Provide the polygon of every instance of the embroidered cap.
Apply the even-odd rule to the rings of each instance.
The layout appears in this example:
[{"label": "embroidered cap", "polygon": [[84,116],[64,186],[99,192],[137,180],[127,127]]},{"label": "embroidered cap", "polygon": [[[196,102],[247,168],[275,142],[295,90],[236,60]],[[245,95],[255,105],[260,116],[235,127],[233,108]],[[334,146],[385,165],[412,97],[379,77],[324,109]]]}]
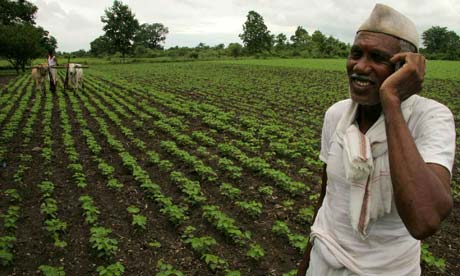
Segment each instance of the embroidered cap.
[{"label": "embroidered cap", "polygon": [[376,4],[371,14],[367,20],[359,27],[357,33],[361,31],[365,31],[382,33],[394,36],[400,38],[409,42],[415,46],[418,52],[419,44],[419,36],[414,23],[407,17],[394,9],[388,6],[381,4]]}]

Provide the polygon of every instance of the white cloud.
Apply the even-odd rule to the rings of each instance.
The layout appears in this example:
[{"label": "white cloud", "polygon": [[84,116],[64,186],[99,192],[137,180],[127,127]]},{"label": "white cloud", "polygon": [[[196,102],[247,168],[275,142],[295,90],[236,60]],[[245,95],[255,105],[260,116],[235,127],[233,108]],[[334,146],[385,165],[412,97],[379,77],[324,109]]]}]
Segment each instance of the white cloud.
[{"label": "white cloud", "polygon": [[[318,29],[327,35],[331,35],[346,42],[352,42],[356,28],[365,20],[376,2],[365,0],[289,0],[234,0],[230,1],[192,0],[127,0],[122,2],[129,6],[141,23],[162,23],[170,29],[166,41],[165,47],[178,46],[196,46],[200,41],[210,45],[221,43],[240,42],[238,35],[242,30],[248,11],[253,10],[262,15],[270,31],[275,35],[283,31],[289,38],[300,24],[311,33]],[[74,51],[80,49],[89,49],[89,43],[103,33],[100,18],[104,14],[104,10],[112,5],[113,0],[32,0],[38,7],[37,24],[43,27],[56,37],[61,51]],[[390,0],[380,0],[405,14],[415,22],[420,33],[434,25],[444,26],[460,34],[460,0],[439,0],[435,2],[427,0],[410,0],[406,1]]]}]

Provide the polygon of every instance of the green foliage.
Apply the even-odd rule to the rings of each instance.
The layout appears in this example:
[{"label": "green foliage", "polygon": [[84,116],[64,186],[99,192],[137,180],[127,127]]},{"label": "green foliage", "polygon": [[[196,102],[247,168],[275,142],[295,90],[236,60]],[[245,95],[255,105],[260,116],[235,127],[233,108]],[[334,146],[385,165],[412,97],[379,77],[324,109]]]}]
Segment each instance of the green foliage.
[{"label": "green foliage", "polygon": [[94,206],[92,198],[90,196],[84,195],[85,196],[80,196],[79,200],[82,205],[83,211],[84,209],[85,219],[86,223],[93,225],[97,222],[98,216],[101,212]]},{"label": "green foliage", "polygon": [[24,23],[35,24],[35,19],[36,13],[38,9],[36,5],[27,1],[17,1],[5,0],[1,2],[0,6],[2,9],[2,13],[0,13],[0,24],[5,25],[9,25],[13,24]]},{"label": "green foliage", "polygon": [[13,255],[12,251],[14,244],[13,244],[16,240],[17,239],[13,236],[1,236],[0,239],[0,262],[2,266],[7,266],[12,264],[14,255]]},{"label": "green foliage", "polygon": [[265,256],[265,252],[263,248],[260,245],[256,244],[251,244],[249,249],[246,254],[248,256],[255,260],[259,260],[263,257]]},{"label": "green foliage", "polygon": [[145,23],[145,24],[140,25],[139,29],[135,35],[134,40],[136,44],[144,46],[145,48],[156,49],[161,49],[163,48],[161,44],[165,42],[166,36],[169,32],[168,28],[164,26],[164,25],[160,23],[156,23],[150,24]]},{"label": "green foliage", "polygon": [[157,241],[154,240],[154,241],[149,242],[148,245],[150,247],[156,248],[160,248],[161,247],[161,243]]},{"label": "green foliage", "polygon": [[10,200],[12,202],[16,202],[18,203],[22,201],[22,198],[19,194],[16,189],[8,189],[4,191],[5,196],[7,196]]},{"label": "green foliage", "polygon": [[314,210],[315,212],[313,205],[311,205],[311,206],[299,209],[298,217],[300,220],[301,221],[305,223],[312,223],[312,220],[314,216]]},{"label": "green foliage", "polygon": [[114,239],[108,237],[108,235],[113,232],[109,229],[101,227],[93,227],[89,230],[91,235],[90,238],[91,247],[96,250],[99,257],[110,257],[115,255],[118,248],[118,242]]},{"label": "green foliage", "polygon": [[184,243],[189,244],[192,248],[195,251],[201,254],[209,253],[210,251],[210,247],[213,245],[217,244],[216,240],[209,236],[197,237],[194,236],[193,233],[196,229],[192,226],[188,226],[184,231],[183,235],[182,236]]},{"label": "green foliage", "polygon": [[166,263],[161,259],[160,259],[157,264],[156,268],[160,270],[154,275],[159,276],[185,276],[181,271],[177,270],[171,265]]},{"label": "green foliage", "polygon": [[230,238],[236,243],[242,245],[246,244],[246,240],[250,239],[251,235],[249,231],[244,232],[235,225],[235,220],[229,217],[224,213],[220,211],[218,207],[214,205],[207,205],[202,207],[203,213],[203,217],[216,226],[217,229],[221,231]]},{"label": "green foliage", "polygon": [[298,234],[292,233],[288,226],[285,222],[279,221],[275,221],[275,223],[272,228],[272,232],[280,236],[285,236],[288,240],[290,245],[299,250],[299,252],[303,252],[308,244],[309,239],[308,238]]},{"label": "green foliage", "polygon": [[247,16],[247,20],[243,26],[243,33],[239,35],[249,53],[259,53],[263,51],[270,51],[272,44],[272,38],[270,32],[265,24],[262,16],[254,11],[249,11]]},{"label": "green foliage", "polygon": [[132,42],[139,27],[138,21],[135,17],[134,13],[130,10],[128,6],[123,4],[121,1],[116,0],[111,7],[105,10],[105,16],[101,16],[101,20],[104,25],[103,30],[105,31],[105,35],[109,40],[114,50],[121,52],[123,59],[132,48],[133,42]]},{"label": "green foliage", "polygon": [[132,205],[127,208],[128,213],[133,214],[137,214],[141,211],[140,210],[138,207],[134,206],[132,206]]},{"label": "green foliage", "polygon": [[124,186],[123,184],[118,181],[118,180],[114,178],[110,178],[107,182],[107,187],[109,187],[111,189],[118,190],[116,191],[121,191],[121,190]]},{"label": "green foliage", "polygon": [[292,270],[286,273],[283,273],[282,276],[293,276],[297,275],[297,270]]},{"label": "green foliage", "polygon": [[44,34],[44,30],[29,24],[19,24],[15,25],[0,25],[0,57],[5,58],[14,67],[17,72],[20,68],[24,71],[27,64],[33,59],[38,57],[43,54],[45,51],[41,44],[41,40]]},{"label": "green foliage", "polygon": [[133,215],[132,218],[132,225],[136,227],[138,229],[144,230],[146,229],[147,219],[145,216],[141,215]]},{"label": "green foliage", "polygon": [[58,209],[56,200],[52,198],[45,198],[40,206],[40,212],[43,214],[48,217],[52,217],[54,218]]},{"label": "green foliage", "polygon": [[269,186],[262,186],[258,188],[259,193],[270,196],[273,194],[273,188]]},{"label": "green foliage", "polygon": [[423,53],[427,54],[429,58],[441,59],[460,60],[460,37],[454,31],[450,31],[445,27],[433,26],[422,33],[423,43],[425,47]]},{"label": "green foliage", "polygon": [[41,271],[44,276],[64,276],[66,275],[63,267],[56,267],[45,265],[41,265],[42,266],[39,266],[40,273]]},{"label": "green foliage", "polygon": [[252,217],[256,217],[262,213],[262,203],[258,202],[254,201],[245,202],[247,201],[236,201],[235,204],[240,208],[244,210],[248,215]]},{"label": "green foliage", "polygon": [[106,267],[102,266],[98,266],[97,269],[99,276],[121,276],[125,270],[124,266],[120,262],[116,262],[116,263],[110,265]]},{"label": "green foliage", "polygon": [[421,261],[431,267],[436,267],[439,271],[444,272],[445,270],[445,260],[442,258],[437,258],[434,256],[432,254],[429,250],[429,245],[427,244],[422,244],[421,247]]},{"label": "green foliage", "polygon": [[223,259],[215,255],[211,254],[206,254],[206,253],[202,255],[201,258],[208,266],[211,270],[215,271],[216,270],[221,270],[226,269],[224,268],[228,266],[228,263]]},{"label": "green foliage", "polygon": [[225,196],[232,200],[233,200],[240,197],[241,193],[241,190],[235,187],[234,187],[229,183],[222,183],[219,189],[220,189],[220,193]]},{"label": "green foliage", "polygon": [[20,216],[20,207],[18,206],[12,205],[8,207],[6,214],[4,214],[0,215],[4,220],[4,227],[9,230],[12,230],[17,228],[17,227],[16,223]]}]

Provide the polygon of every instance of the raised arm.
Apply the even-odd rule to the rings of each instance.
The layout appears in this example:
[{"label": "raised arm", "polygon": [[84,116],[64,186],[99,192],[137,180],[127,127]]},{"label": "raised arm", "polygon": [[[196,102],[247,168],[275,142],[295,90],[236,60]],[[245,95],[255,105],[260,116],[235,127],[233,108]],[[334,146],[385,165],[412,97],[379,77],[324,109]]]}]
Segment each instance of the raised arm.
[{"label": "raised arm", "polygon": [[380,89],[380,97],[385,119],[390,167],[396,205],[399,214],[411,235],[417,239],[423,239],[433,234],[439,229],[441,221],[450,213],[453,203],[450,188],[450,173],[445,167],[435,164],[425,163],[418,149],[403,117],[400,102],[411,95],[420,91],[425,72],[425,58],[419,54],[409,53],[399,53],[392,58],[392,62],[405,61],[404,66],[385,80]]}]

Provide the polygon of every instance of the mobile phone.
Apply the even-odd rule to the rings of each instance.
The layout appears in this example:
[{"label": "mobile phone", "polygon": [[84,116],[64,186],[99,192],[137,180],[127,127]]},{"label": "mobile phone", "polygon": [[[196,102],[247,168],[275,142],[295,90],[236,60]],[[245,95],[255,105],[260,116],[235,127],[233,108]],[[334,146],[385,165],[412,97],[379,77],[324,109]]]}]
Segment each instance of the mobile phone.
[{"label": "mobile phone", "polygon": [[405,62],[401,60],[402,61],[399,61],[395,63],[395,67],[393,68],[395,68],[395,72],[401,68],[403,66]]}]

